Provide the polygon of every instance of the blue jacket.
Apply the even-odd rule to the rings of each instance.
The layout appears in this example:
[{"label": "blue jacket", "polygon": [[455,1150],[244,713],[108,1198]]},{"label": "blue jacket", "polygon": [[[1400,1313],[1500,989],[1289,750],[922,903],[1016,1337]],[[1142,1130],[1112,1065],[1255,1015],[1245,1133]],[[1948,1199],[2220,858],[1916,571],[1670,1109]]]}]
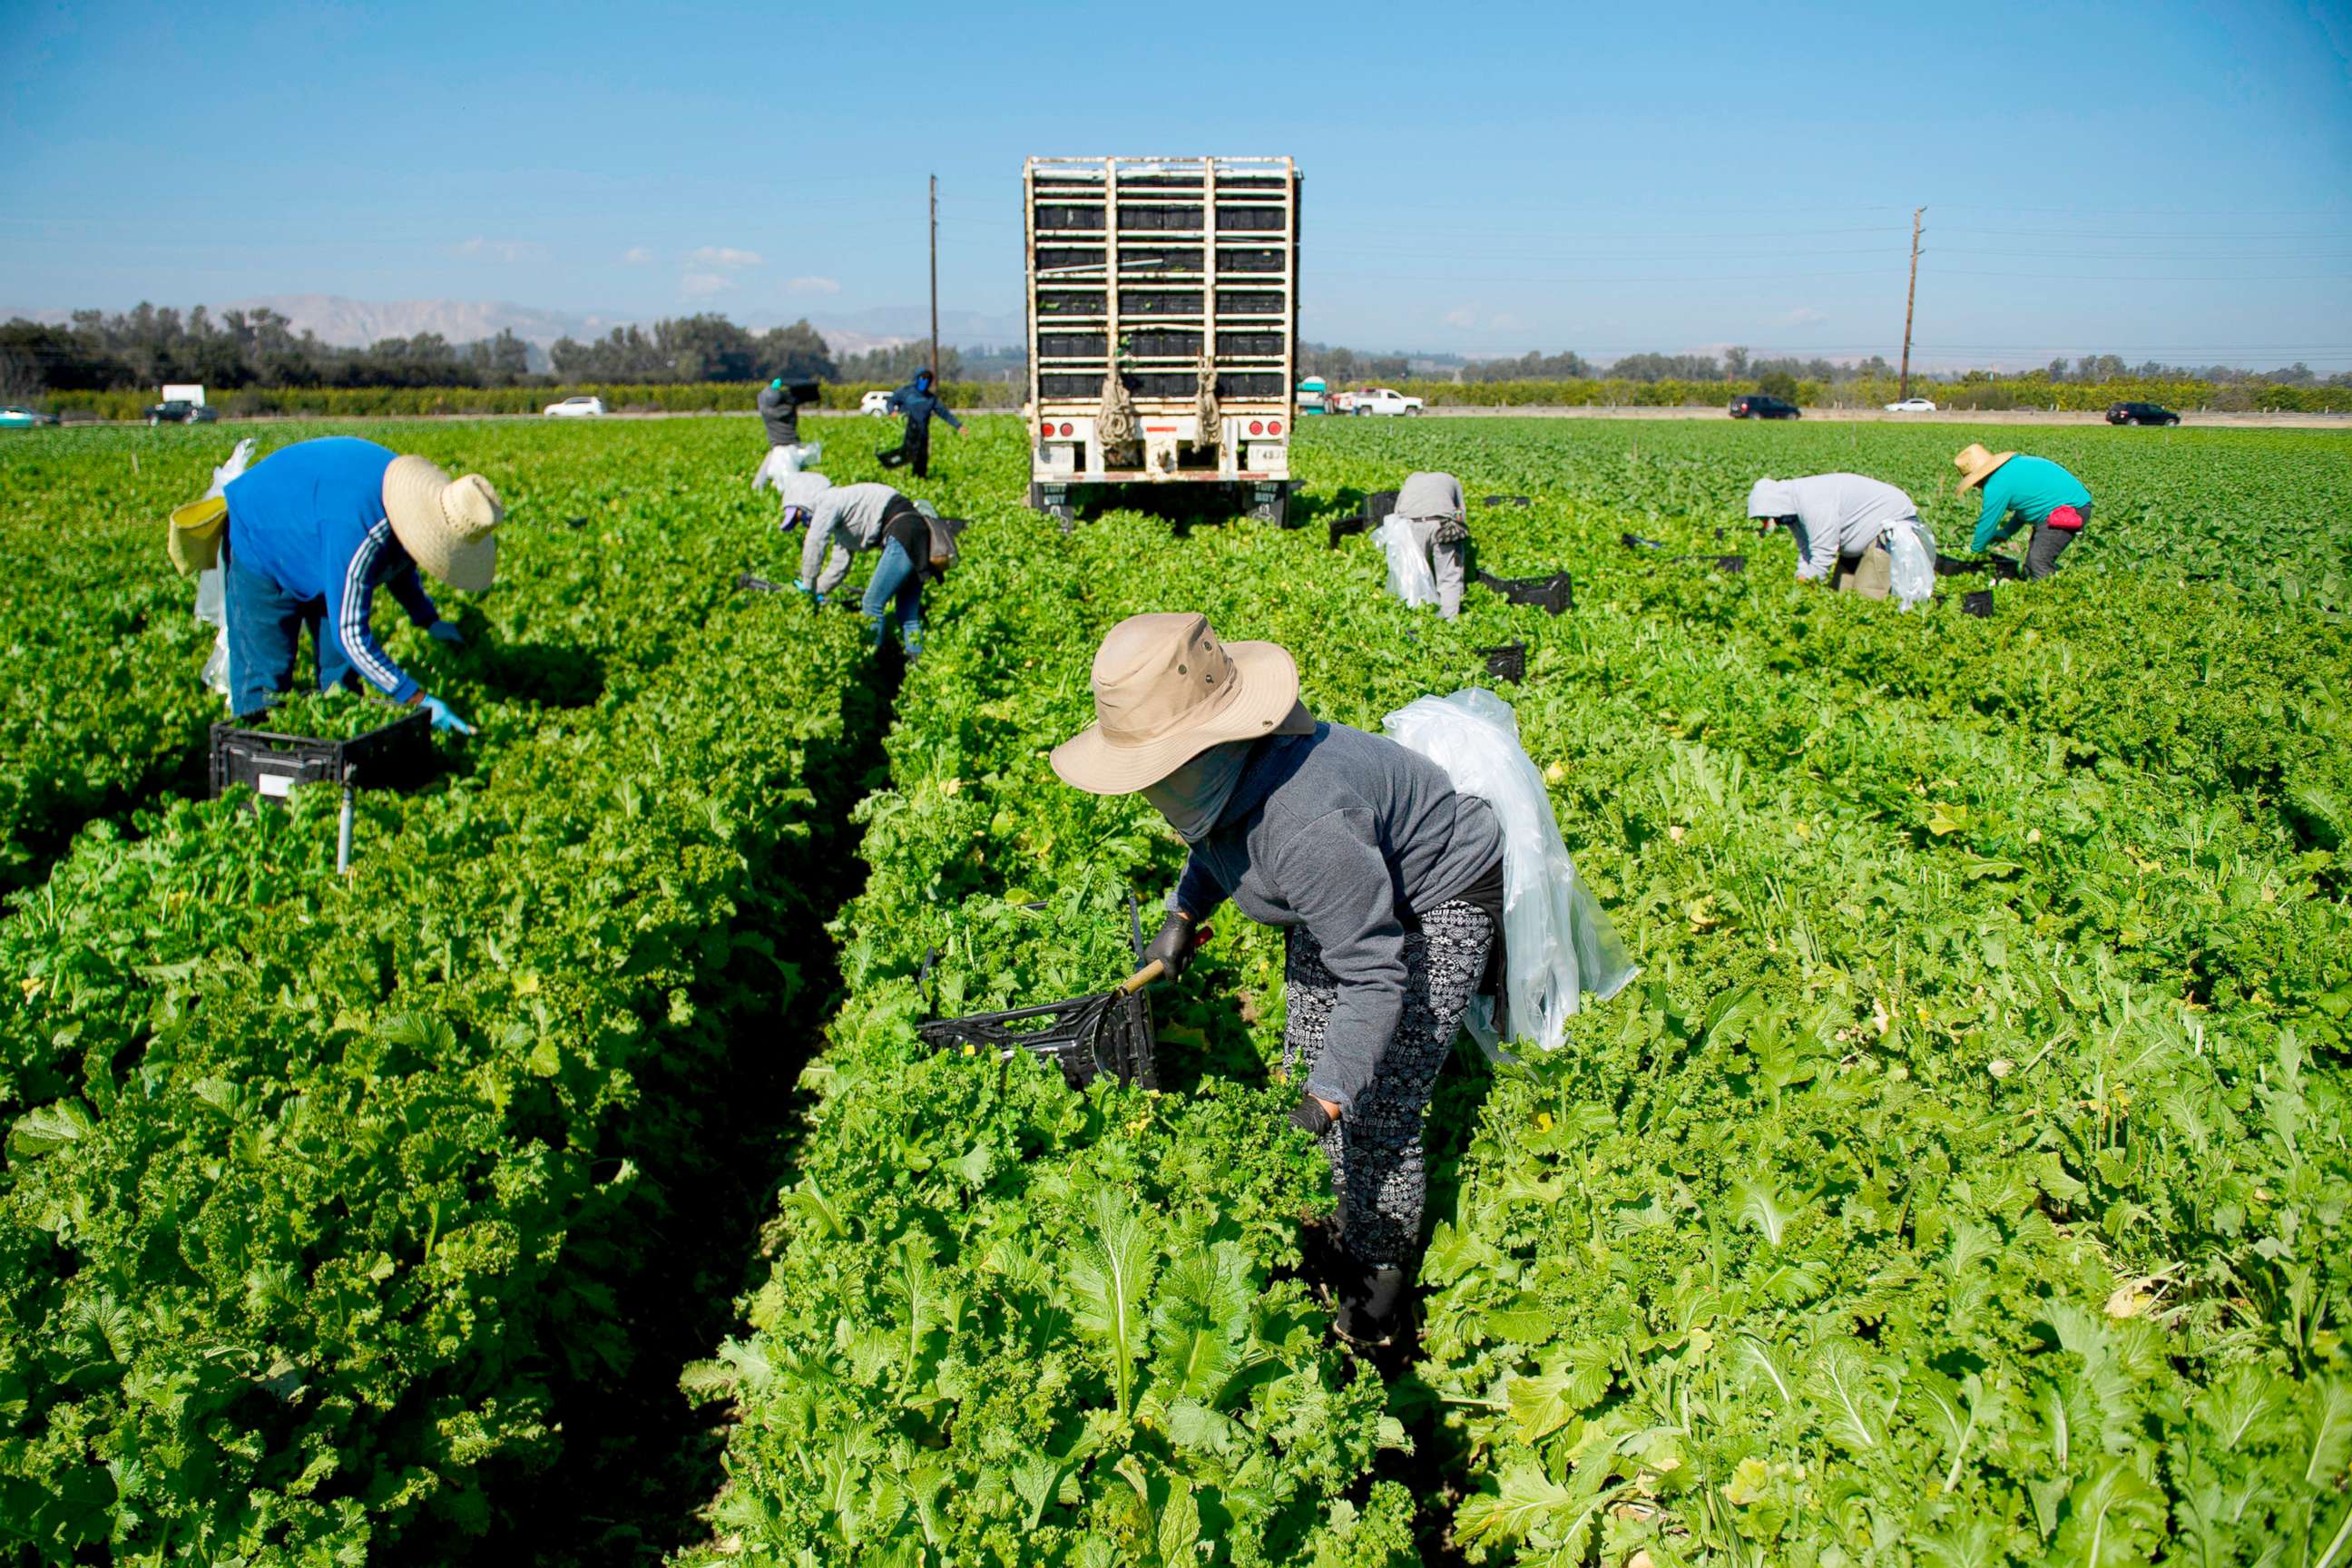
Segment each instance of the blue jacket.
[{"label": "blue jacket", "polygon": [[354,669],[396,701],[405,702],[419,686],[389,658],[373,635],[369,617],[375,589],[387,586],[420,628],[440,618],[421,584],[415,563],[393,535],[383,500],[383,479],[395,454],[375,443],[353,437],[327,437],[300,442],[269,456],[226,487],[228,544],[237,564],[274,583],[292,598],[324,601],[320,635],[333,637]]},{"label": "blue jacket", "polygon": [[914,381],[893,392],[887,405],[890,413],[906,415],[909,433],[927,432],[929,421],[935,414],[958,429],[962,429],[961,423],[933,389],[930,380],[927,375],[919,375]]},{"label": "blue jacket", "polygon": [[1981,511],[1969,548],[1979,553],[2014,533],[2021,523],[2040,523],[2060,506],[2073,505],[2087,518],[2093,502],[2090,493],[2074,475],[2053,461],[2022,455],[2008,458],[1983,481]]}]

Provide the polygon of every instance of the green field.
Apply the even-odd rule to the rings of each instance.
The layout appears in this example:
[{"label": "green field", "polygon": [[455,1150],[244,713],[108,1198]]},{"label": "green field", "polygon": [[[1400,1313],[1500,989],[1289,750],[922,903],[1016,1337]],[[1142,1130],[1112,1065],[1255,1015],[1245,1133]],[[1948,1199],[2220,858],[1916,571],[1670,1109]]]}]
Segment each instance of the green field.
[{"label": "green field", "polygon": [[[0,444],[0,532],[18,563],[0,621],[0,1546],[26,1561],[1069,1563],[2342,1564],[2352,1558],[2347,1016],[2352,1009],[2352,439],[2334,433],[1525,421],[1307,422],[1292,531],[1106,513],[1066,537],[1024,510],[1022,427],[987,418],[913,490],[976,522],[902,686],[870,667],[854,615],[731,588],[739,571],[788,579],[793,552],[747,487],[759,437],[750,421],[379,426],[379,439],[491,476],[511,506],[496,590],[446,597],[473,644],[450,651],[380,618],[394,653],[481,729],[416,795],[362,797],[356,876],[335,879],[332,800],[255,815],[202,794],[205,632],[163,558],[161,520],[227,450],[217,432],[46,430]],[[1285,1121],[1279,940],[1226,912],[1202,963],[1157,999],[1167,1090],[1069,1089],[1040,1064],[923,1054],[917,1021],[1099,990],[1128,965],[1126,897],[1164,892],[1181,849],[1140,801],[1083,797],[1053,779],[1044,752],[1090,718],[1089,655],[1122,616],[1180,606],[1293,649],[1314,711],[1369,728],[1413,697],[1484,681],[1484,647],[1524,640],[1528,679],[1507,689],[1570,844],[1645,973],[1542,1059],[1492,1070],[1465,1046],[1441,1086],[1421,1351],[1387,1379],[1333,1347],[1296,1259],[1328,1202],[1316,1157]],[[1948,457],[1969,438],[2065,461],[2096,495],[2094,524],[2051,582],[2000,584],[1990,617],[1834,596],[1792,584],[1789,544],[1745,531],[1751,479],[1848,467],[1906,487],[1948,552],[1967,542]],[[1377,549],[1323,524],[1417,467],[1533,504],[1472,510],[1479,564],[1505,577],[1571,571],[1576,607],[1557,619],[1475,588],[1455,624],[1387,599]],[[820,422],[835,478],[873,478],[881,424]],[[1737,575],[1624,548],[1623,532],[1748,562]]]}]

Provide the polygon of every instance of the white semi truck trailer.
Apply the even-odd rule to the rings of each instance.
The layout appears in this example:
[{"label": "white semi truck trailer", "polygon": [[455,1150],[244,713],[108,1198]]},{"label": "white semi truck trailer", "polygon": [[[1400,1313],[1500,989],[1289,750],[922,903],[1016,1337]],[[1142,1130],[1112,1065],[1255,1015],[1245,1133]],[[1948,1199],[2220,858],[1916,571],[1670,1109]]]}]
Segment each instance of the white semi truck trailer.
[{"label": "white semi truck trailer", "polygon": [[1291,484],[1288,447],[1295,416],[1300,176],[1288,157],[1036,157],[1026,161],[1024,182],[1033,506],[1071,521],[1083,495],[1127,486],[1219,486],[1237,511],[1282,523]]}]

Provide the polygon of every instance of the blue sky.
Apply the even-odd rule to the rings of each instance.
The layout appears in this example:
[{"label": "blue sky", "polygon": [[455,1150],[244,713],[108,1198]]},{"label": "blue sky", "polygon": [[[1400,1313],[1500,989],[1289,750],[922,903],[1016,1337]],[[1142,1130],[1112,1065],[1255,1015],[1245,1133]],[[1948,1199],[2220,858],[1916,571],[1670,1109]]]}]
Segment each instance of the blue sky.
[{"label": "blue sky", "polygon": [[1840,356],[1898,349],[1910,208],[1927,205],[1917,341],[1930,363],[2037,363],[2055,353],[2352,368],[2352,8],[2337,4],[1539,5],[74,5],[0,0],[0,308],[182,304],[287,293],[497,300],[633,318],[711,307],[754,324],[922,301],[924,176],[940,176],[943,305],[999,315],[1019,310],[1018,169],[1030,153],[1289,153],[1307,173],[1306,334],[1363,347],[1615,353],[1723,345]]}]

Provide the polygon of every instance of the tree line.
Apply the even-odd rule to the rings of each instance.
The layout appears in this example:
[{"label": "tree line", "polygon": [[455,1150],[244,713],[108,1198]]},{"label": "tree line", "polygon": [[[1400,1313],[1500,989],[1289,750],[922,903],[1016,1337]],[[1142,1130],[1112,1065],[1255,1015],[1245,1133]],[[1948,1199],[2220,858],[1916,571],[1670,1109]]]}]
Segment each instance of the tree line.
[{"label": "tree line", "polygon": [[[185,311],[144,303],[128,312],[77,311],[62,325],[16,319],[0,326],[0,398],[27,402],[50,392],[151,390],[166,382],[194,382],[226,392],[259,387],[383,389],[540,387],[586,383],[677,384],[791,379],[896,384],[908,379],[929,361],[929,343],[918,341],[837,355],[806,319],[756,333],[715,312],[622,327],[584,342],[565,336],[541,356],[511,331],[458,344],[431,332],[351,348],[329,344],[269,309]],[[1299,371],[1336,384],[1402,381],[1436,372],[1461,384],[1611,380],[1643,384],[1721,382],[1788,395],[1801,383],[1830,387],[1889,378],[1895,371],[1882,355],[1853,362],[1753,356],[1738,345],[1717,354],[1633,353],[1602,365],[1572,351],[1484,359],[1364,353],[1341,346],[1300,343]],[[2127,363],[2116,354],[2060,358],[2030,375],[2058,384],[2193,379],[2223,386],[2352,387],[2352,373],[2322,378],[2303,363],[2272,371]],[[943,348],[938,371],[941,382],[1018,382],[1025,371],[1025,353],[1018,346],[988,350]],[[1978,371],[1915,377],[1942,384],[2012,378],[2013,373]]]}]

